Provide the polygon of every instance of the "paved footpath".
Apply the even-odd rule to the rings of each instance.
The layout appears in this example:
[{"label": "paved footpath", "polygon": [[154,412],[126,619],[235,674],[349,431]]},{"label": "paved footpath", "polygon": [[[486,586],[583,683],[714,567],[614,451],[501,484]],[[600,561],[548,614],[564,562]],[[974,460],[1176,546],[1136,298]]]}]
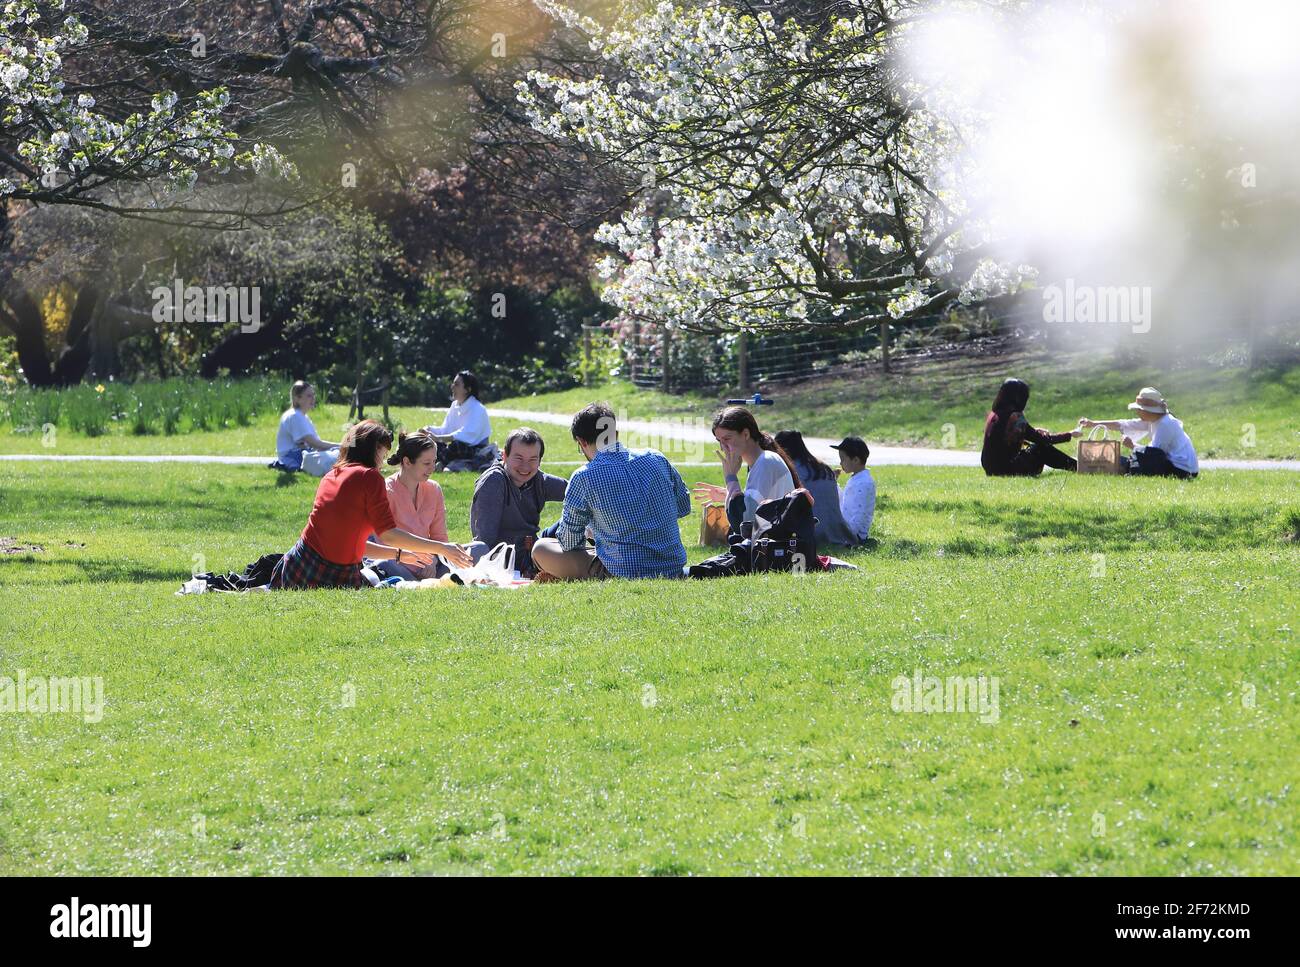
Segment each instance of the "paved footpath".
[{"label": "paved footpath", "polygon": [[[620,428],[648,438],[647,445],[666,450],[676,450],[671,441],[690,443],[691,456],[707,465],[716,464],[716,460],[707,460],[716,445],[707,421],[645,421],[619,418],[618,424]],[[980,467],[979,452],[950,449],[890,446],[870,444],[870,465],[961,466]],[[1300,471],[1300,460],[1255,460],[1201,459],[1200,469],[1280,470]],[[570,426],[571,415],[491,408],[488,413],[493,417],[521,423],[544,423]],[[838,454],[831,447],[838,439],[805,437],[805,444],[820,459],[838,463]]]},{"label": "paved footpath", "polygon": [[[619,419],[620,428],[638,436],[641,443],[662,450],[679,466],[717,466],[713,456],[716,445],[706,420],[683,420],[656,421]],[[79,461],[267,465],[271,456],[147,455],[76,455],[37,453],[33,454],[0,454],[0,461]],[[948,466],[979,467],[981,458],[977,452],[951,449],[871,445],[871,466],[888,465]],[[489,407],[489,413],[495,420],[520,424],[570,425],[572,415],[555,413]],[[1200,469],[1265,470],[1300,471],[1300,460],[1264,460],[1202,459]],[[821,459],[834,463],[839,459],[831,446],[837,439],[804,437],[809,449]],[[547,461],[548,466],[578,466],[575,461]]]}]

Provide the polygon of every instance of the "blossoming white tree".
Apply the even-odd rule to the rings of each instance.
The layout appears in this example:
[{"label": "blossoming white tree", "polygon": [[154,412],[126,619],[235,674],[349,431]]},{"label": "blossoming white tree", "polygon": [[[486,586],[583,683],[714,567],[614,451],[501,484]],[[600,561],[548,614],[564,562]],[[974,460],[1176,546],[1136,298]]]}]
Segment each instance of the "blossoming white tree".
[{"label": "blossoming white tree", "polygon": [[88,31],[75,15],[63,15],[64,0],[10,0],[0,10],[0,127],[5,134],[0,144],[0,197],[110,209],[133,215],[185,210],[175,198],[157,198],[143,207],[106,197],[112,189],[155,184],[171,190],[192,187],[203,172],[225,173],[232,167],[292,176],[292,168],[273,147],[259,143],[237,152],[237,136],[223,125],[220,115],[230,99],[222,88],[199,92],[190,110],[181,110],[177,94],[162,90],[152,98],[149,113],[135,112],[117,120],[96,110],[95,96],[83,92],[74,99],[63,96],[62,55],[87,41]]},{"label": "blossoming white tree", "polygon": [[633,195],[621,220],[600,226],[597,237],[617,250],[600,265],[607,299],[632,318],[694,330],[781,329],[905,322],[958,302],[978,302],[1015,291],[1033,269],[1001,264],[992,257],[990,232],[964,205],[958,156],[963,119],[938,109],[900,67],[894,47],[917,17],[917,4],[904,0],[844,6],[851,13],[813,26],[715,0],[693,7],[631,4],[609,29],[551,0],[536,0],[537,5],[587,37],[607,71],[581,80],[534,71],[516,89],[536,129],[557,140],[579,143],[602,161],[626,170]]},{"label": "blossoming white tree", "polygon": [[[138,78],[117,75],[122,68],[104,56],[104,48],[87,43],[91,33],[76,14],[66,12],[63,0],[10,0],[0,7],[0,327],[12,334],[25,377],[35,386],[76,381],[87,364],[93,317],[120,327],[132,325],[141,311],[108,298],[99,276],[80,279],[74,308],[68,320],[65,346],[52,365],[46,345],[47,335],[40,301],[14,273],[21,259],[10,258],[19,223],[39,205],[102,211],[189,228],[223,230],[276,218],[292,207],[284,197],[254,199],[252,193],[214,205],[214,196],[193,190],[203,175],[222,176],[234,170],[279,176],[265,183],[296,180],[296,170],[273,146],[240,138],[223,120],[230,100],[223,86],[184,85],[195,94],[183,104],[176,92],[144,88]],[[99,79],[76,74],[70,82],[67,60],[78,49],[103,67]]]}]

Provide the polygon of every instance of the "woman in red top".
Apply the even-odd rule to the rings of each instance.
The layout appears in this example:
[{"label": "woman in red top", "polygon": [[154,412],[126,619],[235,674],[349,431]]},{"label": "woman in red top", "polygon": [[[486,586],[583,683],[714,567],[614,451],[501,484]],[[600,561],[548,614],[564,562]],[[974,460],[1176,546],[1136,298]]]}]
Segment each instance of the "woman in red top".
[{"label": "woman in red top", "polygon": [[364,420],[351,430],[341,447],[337,464],[321,479],[309,519],[297,544],[277,563],[269,583],[271,588],[366,587],[360,564],[369,535],[376,534],[381,544],[400,549],[439,555],[457,566],[472,566],[472,559],[461,547],[419,537],[396,526],[389,504],[384,479],[378,468],[387,456],[392,444],[392,433],[374,420]]}]

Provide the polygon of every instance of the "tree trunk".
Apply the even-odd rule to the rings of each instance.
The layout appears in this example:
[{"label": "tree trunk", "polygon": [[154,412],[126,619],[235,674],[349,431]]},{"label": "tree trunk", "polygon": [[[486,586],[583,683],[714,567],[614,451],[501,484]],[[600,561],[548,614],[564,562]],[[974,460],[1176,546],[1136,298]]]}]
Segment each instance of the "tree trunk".
[{"label": "tree trunk", "polygon": [[102,303],[102,291],[94,283],[85,283],[78,290],[76,302],[68,322],[64,340],[65,344],[54,366],[52,380],[57,386],[70,386],[79,383],[85,374],[91,358],[91,341],[92,323]]},{"label": "tree trunk", "polygon": [[891,373],[890,350],[890,343],[889,322],[881,322],[879,325],[879,338],[881,350],[882,373]]},{"label": "tree trunk", "polygon": [[1261,344],[1262,338],[1261,330],[1260,311],[1255,302],[1251,301],[1245,308],[1247,315],[1247,368],[1252,372],[1261,366],[1265,353]]},{"label": "tree trunk", "polygon": [[152,331],[152,341],[158,373],[159,379],[165,381],[168,377],[168,373],[165,361],[164,348],[160,330],[156,328]]},{"label": "tree trunk", "polygon": [[261,355],[282,345],[283,321],[273,316],[268,319],[254,332],[244,333],[237,328],[212,350],[202,356],[199,373],[206,379],[215,378],[221,369],[226,369],[233,375],[243,375]]},{"label": "tree trunk", "polygon": [[279,348],[284,344],[283,333],[286,319],[278,315],[276,300],[277,289],[266,285],[263,290],[264,297],[261,303],[264,309],[264,316],[259,327],[253,332],[244,332],[238,327],[228,335],[212,350],[202,356],[200,363],[200,374],[207,379],[215,378],[221,369],[226,369],[233,375],[242,375],[265,353]]},{"label": "tree trunk", "polygon": [[35,387],[47,387],[53,384],[53,376],[46,347],[43,320],[40,308],[25,289],[17,285],[11,285],[5,296],[5,305],[0,306],[0,322],[14,334],[19,362],[28,384]]}]

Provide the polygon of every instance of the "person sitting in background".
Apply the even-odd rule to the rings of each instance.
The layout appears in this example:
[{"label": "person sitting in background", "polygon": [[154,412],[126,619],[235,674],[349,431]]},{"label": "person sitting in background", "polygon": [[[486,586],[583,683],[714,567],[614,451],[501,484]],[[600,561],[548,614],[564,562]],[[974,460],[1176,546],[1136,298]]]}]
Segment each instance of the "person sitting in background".
[{"label": "person sitting in background", "polygon": [[[742,406],[728,406],[714,417],[712,431],[720,446],[718,453],[724,472],[725,488],[698,482],[693,489],[696,499],[702,502],[725,502],[731,533],[740,535],[742,522],[753,522],[755,509],[762,501],[782,497],[801,486],[800,479],[789,457],[771,435],[761,431],[752,412]],[[742,462],[748,467],[746,482],[742,491],[737,475]]]},{"label": "person sitting in background", "polygon": [[[607,403],[592,403],[574,416],[570,432],[589,463],[575,471],[569,481],[556,537],[541,537],[533,547],[533,559],[542,579],[570,579],[682,577],[686,556],[677,519],[691,514],[690,496],[678,471],[656,450],[630,450],[618,441],[615,415]],[[594,550],[586,546],[585,533],[590,524],[594,539]]]},{"label": "person sitting in background", "polygon": [[[1180,420],[1170,415],[1167,403],[1154,387],[1144,387],[1127,409],[1137,412],[1137,419],[1106,421],[1081,420],[1080,425],[1086,428],[1100,426],[1123,433],[1122,446],[1133,450],[1132,458],[1121,458],[1126,473],[1133,475],[1172,476],[1185,479],[1195,478],[1200,470],[1196,451]],[[1147,446],[1137,446],[1135,442],[1148,434],[1152,440]]]},{"label": "person sitting in background", "polygon": [[1080,435],[1078,429],[1056,434],[1031,426],[1024,415],[1029,396],[1029,386],[1020,379],[1011,378],[1004,381],[986,418],[981,463],[988,476],[1039,476],[1046,466],[1069,471],[1077,471],[1077,461],[1053,446]]},{"label": "person sitting in background", "polygon": [[397,449],[387,459],[388,465],[400,468],[385,481],[388,504],[397,526],[411,533],[444,546],[444,552],[412,551],[389,547],[371,542],[366,545],[366,557],[373,559],[372,568],[381,578],[398,577],[409,581],[437,577],[446,570],[441,561],[451,547],[447,530],[444,494],[439,484],[428,479],[436,462],[436,441],[425,433],[399,434]]},{"label": "person sitting in background", "polygon": [[[473,541],[467,548],[476,560],[504,540],[514,546],[516,566],[524,577],[532,577],[535,571],[532,559],[532,549],[538,537],[542,509],[547,502],[564,500],[569,481],[539,470],[545,447],[543,439],[535,430],[526,427],[513,430],[506,438],[503,459],[485,470],[476,482],[470,510],[470,524]],[[559,531],[556,523],[543,536],[553,537]]]},{"label": "person sitting in background", "polygon": [[869,455],[869,447],[860,437],[848,436],[832,448],[839,452],[841,468],[850,477],[839,493],[839,502],[844,521],[854,538],[854,544],[867,541],[874,516],[876,500],[876,487],[873,477],[865,465]]},{"label": "person sitting in background", "polygon": [[808,449],[801,433],[797,431],[785,430],[775,433],[774,439],[790,458],[798,478],[813,497],[816,520],[815,535],[817,545],[836,544],[849,546],[859,544],[860,540],[846,522],[841,510],[840,490],[836,482],[837,471],[815,457]]},{"label": "person sitting in background", "polygon": [[309,382],[299,380],[293,384],[291,390],[291,407],[281,415],[276,441],[277,459],[272,468],[294,471],[301,469],[318,477],[323,476],[337,460],[340,444],[324,441],[319,436],[308,414],[317,404],[316,390]]},{"label": "person sitting in background", "polygon": [[399,549],[440,555],[458,566],[470,566],[473,559],[461,548],[418,536],[398,527],[391,511],[383,477],[378,468],[390,450],[393,433],[374,420],[365,420],[350,429],[341,447],[337,464],[321,479],[307,524],[295,546],[275,565],[268,586],[273,589],[301,589],[323,587],[359,588],[368,585],[360,570],[369,535],[376,534],[385,549]]},{"label": "person sitting in background", "polygon": [[422,431],[434,437],[438,444],[437,469],[444,470],[452,461],[473,459],[479,449],[489,442],[491,434],[490,420],[486,408],[479,399],[480,385],[476,376],[468,371],[461,371],[455,377],[451,385],[452,404],[441,426],[426,426]]}]

